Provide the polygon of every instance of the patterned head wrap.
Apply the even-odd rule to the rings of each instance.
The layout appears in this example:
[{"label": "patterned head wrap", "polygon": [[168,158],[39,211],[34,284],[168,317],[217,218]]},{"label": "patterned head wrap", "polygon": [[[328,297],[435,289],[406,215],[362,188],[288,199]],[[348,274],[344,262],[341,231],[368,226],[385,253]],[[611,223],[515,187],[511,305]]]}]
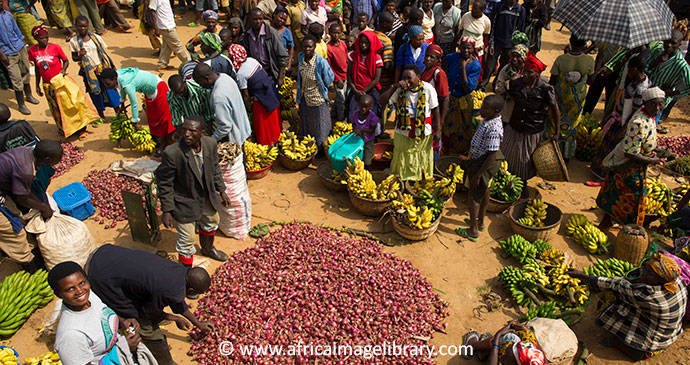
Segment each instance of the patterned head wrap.
[{"label": "patterned head wrap", "polygon": [[200,35],[200,40],[202,44],[207,46],[213,49],[215,53],[220,53],[222,50],[222,43],[219,36],[217,34],[209,32],[202,32]]},{"label": "patterned head wrap", "polygon": [[542,73],[546,68],[546,65],[530,52],[529,52],[526,59],[525,58],[524,68],[530,69],[538,73]]},{"label": "patterned head wrap", "polygon": [[519,31],[520,30],[516,30],[512,33],[511,40],[511,41],[513,45],[514,46],[518,44],[528,44],[529,40],[528,36],[524,33]]},{"label": "patterned head wrap", "polygon": [[663,286],[672,293],[675,293],[677,289],[676,280],[681,273],[681,270],[674,260],[664,254],[657,254],[647,259],[646,264],[649,267],[666,282]]},{"label": "patterned head wrap", "polygon": [[653,88],[649,88],[642,92],[642,95],[643,101],[648,101],[654,99],[661,98],[665,98],[665,92],[661,89],[658,87],[651,87]]},{"label": "patterned head wrap", "polygon": [[182,64],[179,69],[179,73],[183,78],[186,81],[191,80],[193,77],[193,73],[194,69],[198,64],[198,62],[194,61],[189,61]]},{"label": "patterned head wrap", "polygon": [[410,38],[411,38],[424,33],[422,27],[417,25],[412,25],[414,26],[409,27],[408,32]]},{"label": "patterned head wrap", "polygon": [[518,365],[545,365],[545,356],[542,350],[529,341],[521,341],[514,344],[512,348],[513,355]]},{"label": "patterned head wrap", "polygon": [[48,32],[45,26],[43,25],[39,25],[34,27],[33,27],[31,31],[32,36],[35,38],[40,37],[38,36],[48,35]]},{"label": "patterned head wrap", "polygon": [[521,57],[523,61],[527,58],[529,51],[528,47],[524,44],[515,44],[512,50],[512,53],[516,53],[520,57]]},{"label": "patterned head wrap", "polygon": [[202,19],[206,20],[207,19],[219,20],[219,15],[215,11],[208,9],[210,10],[205,10],[202,14]]},{"label": "patterned head wrap", "polygon": [[463,36],[460,42],[461,45],[467,43],[467,44],[471,44],[474,46],[476,46],[476,39],[470,36],[465,36],[464,38]]},{"label": "patterned head wrap", "polygon": [[433,55],[439,58],[442,58],[443,54],[443,51],[441,47],[436,44],[432,44],[427,48],[426,53],[427,54]]},{"label": "patterned head wrap", "polygon": [[245,49],[242,45],[237,44],[233,44],[229,46],[228,51],[230,58],[235,70],[239,70],[240,66],[246,61],[247,57],[247,53]]}]

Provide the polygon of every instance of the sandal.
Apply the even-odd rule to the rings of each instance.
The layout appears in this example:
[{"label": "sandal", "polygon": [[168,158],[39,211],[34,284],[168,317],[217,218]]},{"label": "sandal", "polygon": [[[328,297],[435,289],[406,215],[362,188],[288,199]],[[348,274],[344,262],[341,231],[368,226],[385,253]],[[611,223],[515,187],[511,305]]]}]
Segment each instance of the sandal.
[{"label": "sandal", "polygon": [[469,232],[469,228],[456,228],[455,232],[460,236],[465,238],[473,242],[477,242],[478,240],[478,236],[476,237],[470,236],[468,230]]},{"label": "sandal", "polygon": [[89,133],[86,131],[84,131],[79,134],[78,139],[81,141],[85,141],[88,137]]},{"label": "sandal", "polygon": [[93,127],[96,128],[106,122],[104,118],[100,118],[98,119],[93,121],[89,124]]},{"label": "sandal", "polygon": [[191,22],[186,25],[189,27],[199,27],[199,25],[194,22]]},{"label": "sandal", "polygon": [[[471,221],[469,217],[464,219],[464,222],[469,225],[472,223],[470,223]],[[481,232],[485,231],[486,227],[482,228],[478,228],[479,231]]]},{"label": "sandal", "polygon": [[587,181],[586,180],[585,185],[592,187],[600,187],[602,184],[602,182],[598,181]]},{"label": "sandal", "polygon": [[[463,344],[465,347],[469,346],[469,343],[471,339],[475,339],[476,343],[480,341],[479,333],[475,330],[471,330],[465,334],[462,338]],[[474,351],[465,351],[465,353],[461,356],[467,360],[470,360],[473,356]]]}]

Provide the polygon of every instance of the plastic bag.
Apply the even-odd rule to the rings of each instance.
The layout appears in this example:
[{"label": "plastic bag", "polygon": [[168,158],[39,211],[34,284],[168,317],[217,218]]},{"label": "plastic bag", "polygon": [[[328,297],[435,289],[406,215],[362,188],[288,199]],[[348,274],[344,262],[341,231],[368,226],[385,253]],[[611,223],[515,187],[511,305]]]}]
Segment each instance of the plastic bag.
[{"label": "plastic bag", "polygon": [[251,226],[251,216],[252,212],[251,203],[251,197],[249,193],[243,161],[243,154],[241,153],[235,160],[234,164],[220,163],[221,172],[226,186],[226,193],[230,201],[230,207],[220,206],[218,212],[220,220],[219,223],[219,228],[223,234],[229,237],[241,240],[246,239]]},{"label": "plastic bag", "polygon": [[549,363],[554,364],[563,363],[570,360],[576,355],[578,348],[578,340],[575,334],[562,319],[535,318],[526,323],[526,327],[533,331],[540,348],[544,353]]},{"label": "plastic bag", "polygon": [[84,266],[89,256],[97,247],[95,240],[88,228],[83,222],[72,217],[55,212],[51,218],[45,222],[38,211],[32,210],[26,215],[29,219],[25,227],[26,231],[37,235],[38,245],[48,270],[52,269],[56,264],[66,261],[73,261]]},{"label": "plastic bag", "polygon": [[39,330],[40,335],[49,336],[55,335],[61,314],[61,310],[63,302],[62,299],[58,299],[55,303],[52,310],[49,318],[44,322],[42,327]]}]

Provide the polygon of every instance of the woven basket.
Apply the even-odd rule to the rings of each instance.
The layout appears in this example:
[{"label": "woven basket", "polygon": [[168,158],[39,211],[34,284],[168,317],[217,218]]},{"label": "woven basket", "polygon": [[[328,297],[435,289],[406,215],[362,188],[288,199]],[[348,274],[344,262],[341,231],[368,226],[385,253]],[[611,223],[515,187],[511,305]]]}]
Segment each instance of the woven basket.
[{"label": "woven basket", "polygon": [[326,160],[320,163],[317,169],[317,173],[321,181],[326,188],[333,191],[340,191],[342,192],[347,191],[347,185],[335,181],[331,179],[332,173],[332,166],[330,162]]},{"label": "woven basket", "polygon": [[460,157],[454,156],[442,156],[435,162],[434,167],[435,173],[441,175],[446,176],[445,172],[451,164],[455,163],[456,165],[460,165],[460,162],[463,161]]},{"label": "woven basket", "polygon": [[310,165],[316,154],[314,154],[307,159],[299,160],[295,160],[291,159],[286,156],[279,150],[278,158],[277,158],[281,165],[287,169],[292,170],[301,170],[305,168]]},{"label": "woven basket", "polygon": [[[361,197],[353,193],[348,187],[349,198],[355,210],[361,214],[366,216],[379,217],[386,211],[392,202],[392,199],[380,200],[374,200]],[[389,174],[382,172],[371,172],[373,180],[378,184],[386,178]]]},{"label": "woven basket", "polygon": [[488,212],[497,213],[502,213],[513,205],[517,200],[517,199],[507,202],[502,201],[489,197],[489,200],[487,204],[487,210]]},{"label": "woven basket", "polygon": [[644,228],[633,224],[629,224],[624,226],[617,236],[614,248],[613,257],[622,260],[627,261],[637,266],[643,259],[647,251],[649,244],[649,236]]},{"label": "woven basket", "polygon": [[553,233],[558,231],[563,215],[560,209],[554,205],[547,203],[547,215],[544,222],[545,226],[543,227],[531,227],[519,223],[518,220],[524,216],[525,209],[528,203],[527,201],[523,201],[512,206],[509,211],[510,222],[512,230],[527,240],[531,242],[537,239],[548,241],[549,238]]},{"label": "woven basket", "polygon": [[246,170],[246,176],[248,180],[253,180],[260,179],[266,176],[270,171],[270,169],[273,163],[271,163],[271,164],[261,169],[254,171],[250,171]]},{"label": "woven basket", "polygon": [[569,181],[568,171],[557,143],[550,140],[541,143],[533,153],[532,158],[537,170],[539,176],[545,180],[554,181]]},{"label": "woven basket", "polygon": [[[415,182],[416,181],[412,181],[408,180],[404,182],[404,188],[405,192],[411,195],[415,198],[419,198],[420,196],[413,191],[413,186]],[[444,178],[444,176],[435,174],[434,177],[436,180]],[[448,203],[451,200],[452,196],[445,199],[444,200],[444,204]],[[459,188],[460,188],[461,184],[456,184],[456,193]]]},{"label": "woven basket", "polygon": [[440,223],[443,214],[442,212],[436,220],[437,221],[432,222],[430,226],[422,230],[410,227],[409,227],[398,221],[397,215],[395,214],[392,215],[392,220],[394,229],[399,235],[408,240],[413,241],[421,241],[426,239],[435,233],[439,227]]}]

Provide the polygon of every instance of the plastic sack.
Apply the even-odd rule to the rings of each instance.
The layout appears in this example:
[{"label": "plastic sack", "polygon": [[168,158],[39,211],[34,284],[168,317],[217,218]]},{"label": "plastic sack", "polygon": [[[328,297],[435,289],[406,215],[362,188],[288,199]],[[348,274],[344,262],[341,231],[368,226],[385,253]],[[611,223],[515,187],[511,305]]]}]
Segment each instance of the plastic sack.
[{"label": "plastic sack", "polygon": [[56,264],[66,261],[73,261],[84,266],[89,256],[97,247],[95,240],[88,228],[83,222],[72,217],[55,212],[51,218],[45,222],[38,211],[33,210],[28,213],[28,222],[25,226],[26,231],[37,235],[38,245],[48,270],[52,269]]},{"label": "plastic sack", "polygon": [[241,153],[232,164],[224,163],[220,163],[221,173],[226,186],[225,192],[230,200],[230,207],[220,206],[218,210],[219,218],[219,228],[223,234],[229,237],[241,240],[246,239],[251,226],[251,216],[252,212],[251,201],[251,197],[249,193],[243,161],[243,154]]},{"label": "plastic sack", "polygon": [[39,330],[40,335],[49,336],[55,335],[61,314],[61,310],[63,302],[62,299],[58,298],[55,303],[52,310],[49,318],[44,322],[42,327]]},{"label": "plastic sack", "polygon": [[578,348],[578,340],[575,334],[562,319],[535,318],[525,324],[527,328],[533,331],[540,348],[543,351],[548,363],[554,364],[563,363],[570,360],[576,355]]}]

